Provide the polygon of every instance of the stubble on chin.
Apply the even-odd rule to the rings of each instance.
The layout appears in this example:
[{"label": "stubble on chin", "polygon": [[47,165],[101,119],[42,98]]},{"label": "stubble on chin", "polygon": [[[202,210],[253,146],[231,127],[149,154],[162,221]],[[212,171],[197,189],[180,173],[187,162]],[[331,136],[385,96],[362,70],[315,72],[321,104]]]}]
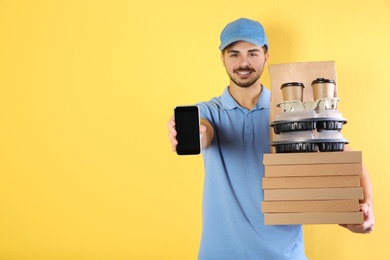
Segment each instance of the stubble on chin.
[{"label": "stubble on chin", "polygon": [[[256,83],[260,78],[262,74],[263,70],[262,69],[258,75],[257,72],[258,71],[253,68],[249,66],[245,67],[240,67],[234,70],[233,70],[232,74],[228,73],[228,75],[230,79],[233,83],[239,87],[244,88],[248,88]],[[256,76],[257,77],[250,81],[241,81],[239,80],[241,79],[233,77],[240,71],[248,71],[252,73],[257,74]]]},{"label": "stubble on chin", "polygon": [[261,77],[258,77],[252,81],[244,82],[239,82],[232,77],[230,76],[231,81],[235,83],[238,86],[242,88],[248,88],[257,82],[260,78]]}]

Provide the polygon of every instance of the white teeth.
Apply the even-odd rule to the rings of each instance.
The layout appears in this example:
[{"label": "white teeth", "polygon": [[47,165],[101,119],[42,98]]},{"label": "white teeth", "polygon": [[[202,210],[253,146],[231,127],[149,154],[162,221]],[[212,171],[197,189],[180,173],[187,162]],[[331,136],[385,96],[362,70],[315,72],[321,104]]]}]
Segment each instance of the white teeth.
[{"label": "white teeth", "polygon": [[241,75],[245,75],[251,73],[248,71],[238,71],[237,73]]}]

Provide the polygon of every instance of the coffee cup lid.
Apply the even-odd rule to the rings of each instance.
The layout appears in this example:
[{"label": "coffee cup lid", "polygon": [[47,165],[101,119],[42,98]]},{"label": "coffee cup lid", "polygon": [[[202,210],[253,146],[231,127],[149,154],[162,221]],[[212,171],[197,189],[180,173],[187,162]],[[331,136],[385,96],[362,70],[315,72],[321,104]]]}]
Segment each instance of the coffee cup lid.
[{"label": "coffee cup lid", "polygon": [[281,89],[285,87],[296,86],[300,86],[304,88],[304,84],[300,82],[289,82],[285,83],[281,85]]},{"label": "coffee cup lid", "polygon": [[313,84],[324,83],[331,83],[335,84],[335,81],[331,79],[319,78],[316,79],[312,81],[312,86]]}]

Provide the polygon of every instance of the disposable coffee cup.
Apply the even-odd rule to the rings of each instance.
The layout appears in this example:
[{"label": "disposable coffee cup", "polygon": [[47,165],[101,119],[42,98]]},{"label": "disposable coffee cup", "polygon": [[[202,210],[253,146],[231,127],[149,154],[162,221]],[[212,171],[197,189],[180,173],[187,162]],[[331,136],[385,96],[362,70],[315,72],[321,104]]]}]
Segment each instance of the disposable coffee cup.
[{"label": "disposable coffee cup", "polygon": [[283,101],[287,101],[296,100],[303,101],[303,92],[304,84],[300,82],[290,82],[282,84],[281,89],[282,91]]},{"label": "disposable coffee cup", "polygon": [[314,101],[325,98],[334,98],[335,96],[335,81],[331,79],[319,78],[318,78],[312,82],[313,94]]}]

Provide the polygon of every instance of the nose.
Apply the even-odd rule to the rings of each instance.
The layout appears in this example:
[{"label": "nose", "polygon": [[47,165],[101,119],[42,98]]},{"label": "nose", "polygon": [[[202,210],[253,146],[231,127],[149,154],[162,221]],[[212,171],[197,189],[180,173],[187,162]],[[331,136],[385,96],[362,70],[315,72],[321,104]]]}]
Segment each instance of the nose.
[{"label": "nose", "polygon": [[246,67],[250,65],[250,63],[246,56],[242,56],[239,61],[239,66],[242,67]]}]

